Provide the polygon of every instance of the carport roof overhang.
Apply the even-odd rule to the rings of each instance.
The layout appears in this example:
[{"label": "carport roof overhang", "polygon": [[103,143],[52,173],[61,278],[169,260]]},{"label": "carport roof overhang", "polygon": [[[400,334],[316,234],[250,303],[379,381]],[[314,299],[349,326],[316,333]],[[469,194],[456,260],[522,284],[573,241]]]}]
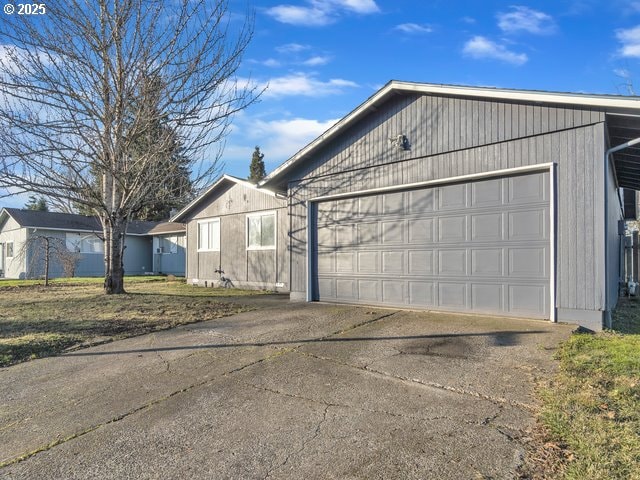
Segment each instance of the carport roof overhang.
[{"label": "carport roof overhang", "polygon": [[[627,147],[612,154],[617,183],[619,187],[636,190],[640,190],[640,144],[635,144]],[[636,115],[625,114],[607,113],[607,125],[610,147],[614,147],[625,144],[627,142],[640,138],[640,114]]]},{"label": "carport roof overhang", "polygon": [[[276,190],[285,189],[292,171],[314,152],[333,139],[354,123],[373,112],[393,96],[413,93],[500,101],[593,110],[604,112],[607,116],[608,133],[611,147],[622,144],[631,139],[640,137],[640,97],[524,90],[432,84],[398,81],[393,81],[388,83],[376,93],[317,138],[299,151],[268,175],[258,186]],[[640,190],[640,145],[613,154],[619,187]]]}]

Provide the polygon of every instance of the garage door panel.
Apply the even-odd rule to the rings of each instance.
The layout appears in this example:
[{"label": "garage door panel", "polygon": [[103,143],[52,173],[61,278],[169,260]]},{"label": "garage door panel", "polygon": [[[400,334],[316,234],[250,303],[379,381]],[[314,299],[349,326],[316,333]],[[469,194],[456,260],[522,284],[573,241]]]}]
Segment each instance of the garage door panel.
[{"label": "garage door panel", "polygon": [[336,294],[337,298],[341,299],[352,300],[356,300],[356,281],[353,279],[349,279],[337,278],[335,282],[336,288]]},{"label": "garage door panel", "polygon": [[509,285],[509,309],[515,313],[536,315],[540,312],[545,310],[546,299],[548,299],[547,290],[544,286],[536,285]]},{"label": "garage door panel", "polygon": [[344,273],[351,273],[355,272],[355,252],[336,252],[336,271]]},{"label": "garage door panel", "polygon": [[403,304],[405,303],[404,282],[398,281],[389,280],[389,281],[382,281],[383,298],[383,302],[394,305]]},{"label": "garage door panel", "polygon": [[471,238],[473,241],[484,242],[501,241],[503,238],[503,215],[500,213],[485,213],[487,214],[471,215],[471,223],[472,227],[471,232]]},{"label": "garage door panel", "polygon": [[466,207],[466,203],[467,185],[463,184],[458,184],[456,185],[452,185],[441,187],[437,190],[439,199],[439,209],[442,211],[454,209],[462,209]]},{"label": "garage door panel", "polygon": [[511,212],[508,214],[509,230],[508,239],[516,241],[527,241],[544,240],[548,239],[548,222],[546,216],[546,211],[543,209],[538,209],[534,210],[528,210]]},{"label": "garage door panel", "polygon": [[449,217],[440,217],[438,220],[438,236],[439,242],[446,243],[451,243],[464,242],[466,239],[466,216],[453,216]]},{"label": "garage door panel", "polygon": [[409,295],[409,305],[431,307],[435,305],[434,298],[434,282],[414,281],[408,281]]},{"label": "garage door panel", "polygon": [[403,244],[405,239],[404,230],[404,221],[390,221],[382,223],[382,244]]},{"label": "garage door panel", "polygon": [[357,225],[357,236],[359,244],[375,244],[379,243],[379,223],[361,223]]},{"label": "garage door panel", "polygon": [[498,311],[503,310],[503,285],[499,284],[471,284],[471,308],[480,311]]},{"label": "garage door panel", "polygon": [[433,264],[433,257],[434,255],[432,250],[413,250],[408,252],[409,254],[409,275],[432,275],[434,271]]},{"label": "garage door panel", "polygon": [[548,200],[548,175],[533,175],[517,176],[508,178],[509,204],[529,204],[533,202],[544,202]]},{"label": "garage door panel", "polygon": [[438,256],[438,271],[440,275],[466,276],[467,272],[467,251],[462,249],[458,249],[456,250],[440,250]]},{"label": "garage door panel", "polygon": [[382,198],[383,200],[383,213],[387,215],[398,214],[404,214],[404,203],[405,193],[391,193],[389,194],[384,194]]},{"label": "garage door panel", "polygon": [[416,244],[427,244],[433,242],[433,219],[429,218],[412,218],[408,220],[409,234],[409,243]]},{"label": "garage door panel", "polygon": [[454,308],[464,310],[466,309],[466,283],[456,283],[440,282],[438,286],[438,306],[449,308]]},{"label": "garage door panel", "polygon": [[374,195],[354,199],[351,203],[354,209],[350,218],[344,214],[345,201],[318,203],[318,218],[326,218],[326,226],[318,225],[318,299],[323,300],[401,306],[549,318],[549,265],[550,259],[548,173],[537,173],[514,177],[497,178],[464,184],[450,185]]},{"label": "garage door panel", "polygon": [[378,291],[379,289],[379,281],[375,280],[358,280],[358,298],[363,301],[372,301],[379,302],[381,299]]},{"label": "garage door panel", "polygon": [[434,210],[435,202],[434,198],[435,196],[435,191],[431,189],[429,190],[414,190],[409,193],[409,213],[414,214],[422,214],[426,212],[431,212]]},{"label": "garage door panel", "polygon": [[391,251],[387,252],[382,252],[382,272],[385,274],[398,274],[402,275],[406,273],[404,262],[405,255],[405,251]]},{"label": "garage door panel", "polygon": [[546,250],[543,246],[536,248],[513,248],[509,249],[509,276],[525,278],[547,278],[547,267],[548,263],[546,257]]},{"label": "garage door panel", "polygon": [[379,256],[379,251],[366,251],[362,252],[358,252],[358,272],[362,274],[380,273],[378,262]]},{"label": "garage door panel", "polygon": [[503,201],[503,196],[502,179],[496,179],[494,180],[482,181],[471,184],[471,206],[476,207],[497,207],[502,205]]},{"label": "garage door panel", "polygon": [[355,224],[346,224],[344,225],[337,225],[335,231],[336,229],[336,245],[340,246],[347,245],[353,245],[356,241],[356,236],[355,234],[356,228]]},{"label": "garage door panel", "polygon": [[335,283],[335,278],[318,278],[318,287],[320,298],[336,298]]},{"label": "garage door panel", "polygon": [[335,252],[320,252],[318,255],[318,272],[321,274],[333,273],[336,271],[335,264]]},{"label": "garage door panel", "polygon": [[379,200],[377,196],[366,196],[358,199],[359,215],[365,217],[370,216],[374,216],[378,215],[379,211],[378,206],[378,200]]},{"label": "garage door panel", "polygon": [[504,275],[503,265],[504,249],[472,249],[471,276],[491,276],[500,277]]}]

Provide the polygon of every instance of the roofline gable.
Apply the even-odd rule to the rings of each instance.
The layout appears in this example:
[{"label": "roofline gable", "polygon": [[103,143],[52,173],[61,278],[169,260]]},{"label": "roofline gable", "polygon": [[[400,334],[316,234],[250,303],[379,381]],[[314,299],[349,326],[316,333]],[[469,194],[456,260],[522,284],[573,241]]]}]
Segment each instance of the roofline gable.
[{"label": "roofline gable", "polygon": [[168,220],[171,222],[180,222],[185,215],[198,205],[207,197],[221,187],[224,183],[229,182],[262,192],[263,193],[275,197],[276,193],[267,188],[259,188],[259,186],[248,181],[237,177],[226,174],[224,174],[216,180],[213,184],[206,189],[197,197],[184,207],[172,217]]},{"label": "roofline gable", "polygon": [[273,171],[259,183],[257,187],[273,186],[277,178],[281,176],[304,157],[341,132],[368,113],[376,109],[377,104],[381,103],[394,94],[413,93],[507,101],[562,105],[578,107],[589,107],[608,111],[640,114],[640,97],[634,97],[614,95],[553,92],[547,91],[507,89],[490,87],[480,87],[421,83],[392,80],[318,137],[300,150]]}]

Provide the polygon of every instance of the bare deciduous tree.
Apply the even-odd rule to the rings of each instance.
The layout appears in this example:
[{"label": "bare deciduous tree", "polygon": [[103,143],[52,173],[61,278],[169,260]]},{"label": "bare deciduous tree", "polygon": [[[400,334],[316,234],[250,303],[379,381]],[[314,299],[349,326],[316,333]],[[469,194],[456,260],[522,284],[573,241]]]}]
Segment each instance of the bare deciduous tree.
[{"label": "bare deciduous tree", "polygon": [[[0,185],[6,192],[27,191],[53,199],[62,204],[83,206],[98,216],[102,225],[105,244],[105,293],[124,293],[123,268],[124,234],[128,222],[138,210],[153,202],[158,190],[167,190],[175,174],[162,159],[170,155],[179,140],[182,155],[187,159],[192,181],[197,188],[209,182],[218,171],[223,142],[233,114],[255,101],[260,94],[255,88],[239,82],[236,75],[243,54],[251,38],[253,19],[249,13],[240,23],[229,11],[227,0],[85,0],[51,0],[46,3],[46,14],[37,16],[7,15],[0,25]],[[151,90],[147,79],[160,79]],[[144,108],[152,101],[156,108]]]},{"label": "bare deciduous tree", "polygon": [[55,264],[62,269],[63,276],[68,277],[73,277],[79,261],[81,257],[80,253],[74,250],[69,250],[65,238],[58,236],[39,233],[35,231],[28,236],[27,241],[23,243],[16,256],[27,263],[27,277],[30,278],[41,276],[44,278],[45,286],[49,285],[50,274],[52,266]]}]

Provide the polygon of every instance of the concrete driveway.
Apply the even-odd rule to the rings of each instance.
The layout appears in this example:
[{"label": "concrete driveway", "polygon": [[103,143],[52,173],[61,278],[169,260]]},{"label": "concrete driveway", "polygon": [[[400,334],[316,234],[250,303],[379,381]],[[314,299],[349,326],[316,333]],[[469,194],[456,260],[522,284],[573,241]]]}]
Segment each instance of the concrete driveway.
[{"label": "concrete driveway", "polygon": [[552,356],[557,343],[568,336],[573,327],[543,322],[315,304],[290,304],[283,298],[252,312],[82,350],[56,358],[43,359],[0,370],[0,464],[0,478],[180,478],[227,479],[328,478],[351,479],[428,478],[450,479],[513,478],[523,455],[523,445],[533,421],[534,402],[532,392],[534,379],[553,372]]}]

